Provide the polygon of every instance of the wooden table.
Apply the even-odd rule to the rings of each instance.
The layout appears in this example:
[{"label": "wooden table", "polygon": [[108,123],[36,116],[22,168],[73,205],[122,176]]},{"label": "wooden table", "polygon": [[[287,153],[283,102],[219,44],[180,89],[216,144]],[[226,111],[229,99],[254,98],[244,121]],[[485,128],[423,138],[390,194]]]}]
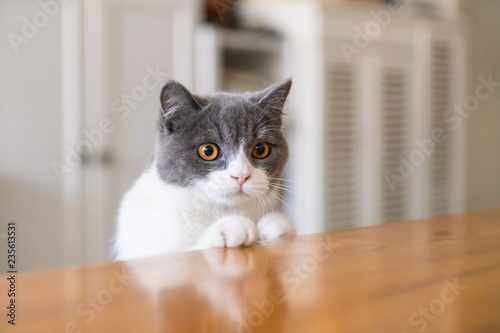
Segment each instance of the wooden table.
[{"label": "wooden table", "polygon": [[191,332],[329,332],[440,332],[500,332],[500,209],[482,212],[302,236],[263,243],[259,246],[243,249],[214,249],[175,254],[127,262],[96,264],[50,271],[17,275],[16,329],[7,324],[6,312],[8,281],[3,275],[0,283],[1,315],[0,332]]}]

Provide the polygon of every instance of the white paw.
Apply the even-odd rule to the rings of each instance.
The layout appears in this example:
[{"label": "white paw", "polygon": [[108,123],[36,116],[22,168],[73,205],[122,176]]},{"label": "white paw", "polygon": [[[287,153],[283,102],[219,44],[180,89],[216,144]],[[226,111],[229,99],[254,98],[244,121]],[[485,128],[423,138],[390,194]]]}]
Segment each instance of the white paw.
[{"label": "white paw", "polygon": [[286,216],[282,214],[277,212],[273,212],[264,216],[260,219],[258,223],[259,237],[260,240],[267,240],[296,235],[295,228],[293,224]]},{"label": "white paw", "polygon": [[233,215],[230,215],[217,220],[214,224],[209,227],[201,237],[196,247],[198,249],[213,247],[233,247],[248,246],[252,244],[257,240],[258,232],[256,224],[249,219],[245,217]]}]

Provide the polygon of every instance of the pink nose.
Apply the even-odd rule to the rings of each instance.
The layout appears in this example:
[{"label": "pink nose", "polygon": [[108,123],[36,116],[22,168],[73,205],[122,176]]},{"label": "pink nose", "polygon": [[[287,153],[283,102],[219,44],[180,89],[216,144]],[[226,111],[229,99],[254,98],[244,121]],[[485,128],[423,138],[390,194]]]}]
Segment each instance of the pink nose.
[{"label": "pink nose", "polygon": [[237,175],[239,176],[230,176],[233,178],[237,181],[240,186],[242,186],[250,176],[250,174],[246,173],[242,174]]}]

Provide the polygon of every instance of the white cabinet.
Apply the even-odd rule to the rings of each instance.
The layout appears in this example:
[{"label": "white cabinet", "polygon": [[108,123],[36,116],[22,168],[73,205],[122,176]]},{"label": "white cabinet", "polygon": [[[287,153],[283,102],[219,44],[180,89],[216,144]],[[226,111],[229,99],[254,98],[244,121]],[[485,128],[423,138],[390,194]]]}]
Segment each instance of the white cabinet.
[{"label": "white cabinet", "polygon": [[294,80],[288,108],[291,117],[288,132],[291,153],[287,176],[290,180],[288,185],[301,195],[291,194],[287,196],[292,208],[289,212],[297,224],[300,233],[305,233],[461,212],[464,208],[464,164],[463,127],[453,128],[446,114],[455,104],[463,102],[465,62],[464,30],[459,20],[450,18],[426,17],[393,7],[391,11],[384,7],[356,4],[325,4],[307,1],[266,5],[246,3],[240,12],[247,27],[271,27],[282,33],[287,47],[284,53],[284,76],[291,76]]}]

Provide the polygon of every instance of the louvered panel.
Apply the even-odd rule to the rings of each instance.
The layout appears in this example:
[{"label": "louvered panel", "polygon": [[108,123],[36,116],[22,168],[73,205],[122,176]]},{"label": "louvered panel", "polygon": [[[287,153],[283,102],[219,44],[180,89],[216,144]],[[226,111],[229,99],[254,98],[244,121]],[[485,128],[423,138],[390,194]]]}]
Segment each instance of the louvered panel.
[{"label": "louvered panel", "polygon": [[382,173],[381,178],[381,205],[380,209],[381,215],[381,222],[387,222],[405,219],[407,215],[407,186],[398,186],[391,188],[385,178],[384,173],[388,170],[397,170],[399,163],[399,156],[405,147],[408,119],[406,99],[407,99],[407,90],[404,71],[401,67],[384,67],[381,72],[381,169]]},{"label": "louvered panel", "polygon": [[355,76],[352,66],[342,63],[326,63],[325,68],[325,117],[324,122],[325,144],[324,160],[325,204],[325,225],[328,230],[349,227],[356,223],[356,213],[358,206],[356,199],[357,184],[355,180],[357,165],[355,161],[357,144],[356,139],[355,99],[356,95],[355,86]]},{"label": "louvered panel", "polygon": [[[443,119],[443,115],[452,104],[451,95],[451,88],[452,86],[450,68],[450,46],[446,40],[436,39],[432,42],[431,51],[431,97],[430,120],[429,127],[431,132],[434,128],[448,129],[448,126]],[[449,177],[452,159],[451,146],[452,142],[450,140],[444,143],[436,144],[434,153],[430,156],[429,179],[430,183],[429,190],[429,203],[430,215],[438,215],[447,214],[450,209],[450,184],[451,178]]]}]

